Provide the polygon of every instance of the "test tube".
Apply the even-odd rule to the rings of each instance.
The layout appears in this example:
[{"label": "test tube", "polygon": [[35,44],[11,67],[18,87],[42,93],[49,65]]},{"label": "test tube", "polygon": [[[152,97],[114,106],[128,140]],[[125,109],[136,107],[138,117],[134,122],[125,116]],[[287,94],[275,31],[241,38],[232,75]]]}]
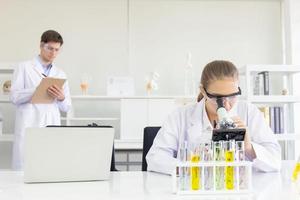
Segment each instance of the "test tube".
[{"label": "test tube", "polygon": [[[226,166],[225,169],[225,188],[228,190],[233,190],[235,187],[234,171],[234,167],[232,166]],[[235,143],[234,140],[229,140],[231,141],[224,141],[225,155],[225,161],[228,162],[234,162],[235,147]]]},{"label": "test tube", "polygon": [[[248,185],[248,183],[246,171],[246,167],[244,166],[240,166],[238,171],[239,175],[239,188],[240,190],[247,189]],[[236,161],[245,161],[245,154],[244,141],[236,141]]]},{"label": "test tube", "polygon": [[293,171],[292,177],[292,181],[296,182],[298,179],[298,177],[300,173],[300,157],[299,155],[297,162]]},{"label": "test tube", "polygon": [[[179,186],[180,190],[187,190],[188,188],[188,179],[189,181],[188,174],[188,168],[186,167],[180,167],[179,170]],[[184,141],[184,142],[180,144],[179,151],[179,159],[181,163],[187,162],[188,158],[188,148],[187,141]]]},{"label": "test tube", "polygon": [[[222,166],[216,166],[215,169],[215,189],[218,190],[223,190],[224,188],[224,167]],[[224,161],[224,155],[223,142],[221,141],[217,141],[213,143],[214,152],[213,153],[215,162],[219,162]]]},{"label": "test tube", "polygon": [[[207,190],[212,190],[214,185],[213,180],[213,166],[206,166],[208,167],[204,167],[204,189]],[[208,162],[212,162],[213,160],[213,152],[212,143],[210,142],[211,143],[206,143],[204,144],[203,153],[203,161]]]},{"label": "test tube", "polygon": [[[193,166],[192,168],[191,166],[191,189],[193,190],[197,190],[201,189],[201,168],[197,166]],[[199,145],[195,145],[197,146],[192,145],[191,158],[191,163],[199,163],[201,158],[200,157],[201,146]]]}]

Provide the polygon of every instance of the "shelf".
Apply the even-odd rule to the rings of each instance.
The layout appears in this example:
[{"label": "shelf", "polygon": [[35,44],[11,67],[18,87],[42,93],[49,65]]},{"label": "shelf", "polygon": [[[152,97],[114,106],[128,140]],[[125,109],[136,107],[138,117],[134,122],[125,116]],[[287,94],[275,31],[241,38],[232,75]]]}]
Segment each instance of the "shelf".
[{"label": "shelf", "polygon": [[11,101],[9,99],[9,95],[7,95],[1,94],[0,97],[0,103],[11,103]]},{"label": "shelf", "polygon": [[71,95],[71,99],[74,100],[118,100],[121,98],[117,97],[109,96],[91,95]]},{"label": "shelf", "polygon": [[282,141],[288,140],[297,141],[295,140],[300,140],[300,134],[289,133],[286,133],[282,134],[274,134],[277,140],[281,141],[284,140]]},{"label": "shelf", "polygon": [[[141,150],[143,145],[141,140],[114,140],[114,148],[117,150],[126,150],[130,149]],[[0,135],[0,142],[12,142],[13,140],[13,134],[4,134]]]},{"label": "shelf", "polygon": [[[143,148],[143,145],[141,140],[122,140],[118,139],[114,141],[115,149],[122,150],[133,149],[137,149],[139,150]],[[300,140],[300,134],[289,134],[285,133],[287,134],[274,134],[277,140],[280,141],[292,140],[293,141]],[[13,140],[13,134],[4,134],[0,135],[0,142],[12,142]]]},{"label": "shelf", "polygon": [[[71,98],[73,100],[113,100],[130,99],[188,99],[195,100],[196,98],[197,97],[187,96],[114,96],[107,96],[89,95],[72,95]],[[9,97],[9,95],[3,95],[3,93],[0,97],[0,102],[2,103],[6,103],[10,102]]]},{"label": "shelf", "polygon": [[14,70],[12,69],[8,69],[0,68],[0,73],[3,74],[12,74]]},{"label": "shelf", "polygon": [[[196,100],[196,97],[190,96],[114,96],[116,97],[111,96],[107,96],[89,95],[72,95],[71,98],[73,100],[113,100],[118,101],[122,99],[177,99],[175,100],[181,99]],[[12,102],[9,100],[9,95],[3,95],[3,93],[0,97],[0,103],[8,103]]]},{"label": "shelf", "polygon": [[104,118],[90,117],[86,118],[82,117],[71,117],[65,118],[67,117],[61,117],[61,120],[67,121],[65,120],[78,121],[89,121],[93,120],[98,121],[116,121],[120,119],[118,118]]},{"label": "shelf", "polygon": [[0,73],[8,74],[12,74],[14,70],[14,67],[12,67],[16,64],[15,63],[9,62],[1,62],[0,65]]},{"label": "shelf", "polygon": [[3,66],[0,62],[0,73],[3,74],[12,74],[14,71],[15,70],[11,67],[12,68],[8,67]]},{"label": "shelf", "polygon": [[254,103],[291,103],[300,102],[300,96],[282,95],[258,95],[260,96],[253,95],[248,97],[247,100]]},{"label": "shelf", "polygon": [[[128,149],[135,150],[141,150],[143,147],[143,142],[140,140],[125,140],[115,139],[114,142],[114,148],[117,150],[130,150]],[[13,140],[13,134],[4,134],[0,135],[0,142],[12,142]]]},{"label": "shelf", "polygon": [[7,142],[12,142],[13,140],[13,134],[1,134],[0,137],[0,142],[4,142],[2,141]]},{"label": "shelf", "polygon": [[134,139],[130,140],[130,139],[125,140],[119,139],[115,139],[114,142],[114,148],[117,150],[125,150],[132,149],[139,150],[143,149],[143,144],[142,140],[138,140]]},{"label": "shelf", "polygon": [[239,71],[241,74],[245,74],[247,72],[257,72],[266,71],[273,72],[290,73],[299,73],[300,71],[300,65],[268,65],[260,64],[262,65],[256,64],[258,65],[246,65],[246,66],[239,69]]},{"label": "shelf", "polygon": [[112,100],[129,99],[196,99],[196,96],[153,96],[155,95],[151,96],[108,96],[102,95],[104,96],[98,95],[71,95],[71,99],[76,100]]},{"label": "shelf", "polygon": [[[196,100],[196,97],[192,96],[109,96],[91,95],[71,95],[71,99],[76,100],[112,100],[131,99],[185,99]],[[2,94],[1,96],[0,94],[0,102],[4,103],[5,102],[10,102],[8,93],[7,95]]]}]

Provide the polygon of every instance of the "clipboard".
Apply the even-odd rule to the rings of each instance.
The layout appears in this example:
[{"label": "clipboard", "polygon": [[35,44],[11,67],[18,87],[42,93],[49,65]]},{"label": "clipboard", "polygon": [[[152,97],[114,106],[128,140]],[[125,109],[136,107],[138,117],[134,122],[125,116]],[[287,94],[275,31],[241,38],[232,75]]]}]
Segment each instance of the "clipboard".
[{"label": "clipboard", "polygon": [[53,97],[48,94],[47,90],[50,86],[55,85],[59,87],[60,88],[62,88],[66,80],[67,79],[63,79],[47,77],[45,78],[43,78],[38,86],[35,91],[31,100],[31,103],[34,104],[49,104],[53,103],[54,99]]}]

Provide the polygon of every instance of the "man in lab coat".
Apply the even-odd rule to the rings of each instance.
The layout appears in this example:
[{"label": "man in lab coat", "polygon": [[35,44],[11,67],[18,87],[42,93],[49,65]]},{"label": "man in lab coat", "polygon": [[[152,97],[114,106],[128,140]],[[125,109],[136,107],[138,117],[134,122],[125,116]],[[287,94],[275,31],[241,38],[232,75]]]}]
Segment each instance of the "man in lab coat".
[{"label": "man in lab coat", "polygon": [[50,86],[46,92],[55,99],[53,103],[49,104],[35,104],[31,103],[31,99],[37,87],[44,77],[50,77],[66,79],[65,73],[54,65],[53,62],[60,50],[63,43],[63,38],[59,33],[53,30],[49,30],[42,33],[40,44],[40,54],[31,60],[20,63],[15,70],[13,76],[10,99],[15,106],[16,104],[16,112],[15,129],[13,149],[13,160],[12,167],[16,170],[22,170],[23,166],[23,152],[25,128],[32,127],[44,127],[48,125],[60,125],[60,111],[67,112],[71,107],[71,102],[69,89],[67,81],[64,85],[62,89],[55,85]]}]

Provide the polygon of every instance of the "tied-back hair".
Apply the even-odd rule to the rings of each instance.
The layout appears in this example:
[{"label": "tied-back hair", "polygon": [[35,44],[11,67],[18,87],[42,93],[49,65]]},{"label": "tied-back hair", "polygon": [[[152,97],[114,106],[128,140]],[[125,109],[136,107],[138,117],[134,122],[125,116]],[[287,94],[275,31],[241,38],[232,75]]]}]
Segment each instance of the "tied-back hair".
[{"label": "tied-back hair", "polygon": [[[229,61],[221,60],[217,60],[209,63],[205,66],[202,72],[201,77],[200,85],[204,88],[207,89],[208,85],[212,82],[217,80],[221,80],[225,78],[233,78],[238,79],[238,71],[235,65]],[[198,94],[197,102],[201,101],[204,96],[203,95],[200,90],[199,96]]]}]

